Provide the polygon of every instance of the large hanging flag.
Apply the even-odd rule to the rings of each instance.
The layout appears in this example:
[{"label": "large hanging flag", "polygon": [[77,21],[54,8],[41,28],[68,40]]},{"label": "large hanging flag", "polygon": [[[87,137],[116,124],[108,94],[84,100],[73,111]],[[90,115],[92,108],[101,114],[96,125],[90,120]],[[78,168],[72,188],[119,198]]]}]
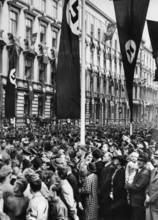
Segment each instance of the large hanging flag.
[{"label": "large hanging flag", "polygon": [[[153,52],[153,56],[155,59],[156,60],[157,60],[156,58],[158,57],[158,22],[156,21],[147,20],[148,29],[151,43]],[[155,77],[154,81],[158,81],[158,62],[156,61],[156,66],[157,68],[155,72]]]},{"label": "large hanging flag", "polygon": [[79,45],[79,9],[78,0],[66,0],[63,9],[63,16],[61,30],[61,34],[59,51],[58,60],[57,70],[56,83],[56,87],[57,109],[57,118],[62,119],[68,119],[66,118],[75,119],[80,119],[80,68]]},{"label": "large hanging flag", "polygon": [[14,118],[15,116],[15,112],[16,94],[16,71],[17,55],[16,46],[14,41],[13,40],[13,45],[9,54],[9,69],[8,74],[6,87],[5,100],[5,117],[9,119],[10,118]]},{"label": "large hanging flag", "polygon": [[110,40],[112,40],[112,38],[116,28],[116,24],[114,23],[109,23],[107,27],[107,29],[105,35],[105,41]]},{"label": "large hanging flag", "polygon": [[132,123],[133,119],[133,102],[132,98],[133,94],[133,85],[134,71],[141,40],[146,16],[149,3],[149,0],[112,0],[114,1],[114,5],[117,23],[118,32],[123,63],[125,75],[128,98],[130,109],[130,120]]}]

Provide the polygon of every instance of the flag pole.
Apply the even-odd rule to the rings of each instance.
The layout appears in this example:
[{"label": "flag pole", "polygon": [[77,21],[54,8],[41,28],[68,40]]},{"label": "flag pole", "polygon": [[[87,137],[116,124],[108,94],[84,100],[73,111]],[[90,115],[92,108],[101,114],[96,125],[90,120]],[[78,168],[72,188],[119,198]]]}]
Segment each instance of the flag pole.
[{"label": "flag pole", "polygon": [[80,143],[83,145],[85,145],[85,0],[82,0],[82,33],[81,50],[81,122],[80,139]]}]

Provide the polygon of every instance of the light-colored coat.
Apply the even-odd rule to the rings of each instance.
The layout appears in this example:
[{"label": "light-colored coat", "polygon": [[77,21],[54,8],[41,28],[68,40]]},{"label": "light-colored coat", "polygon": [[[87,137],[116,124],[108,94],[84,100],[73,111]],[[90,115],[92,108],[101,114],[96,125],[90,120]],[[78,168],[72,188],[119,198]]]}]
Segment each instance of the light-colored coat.
[{"label": "light-colored coat", "polygon": [[156,173],[156,169],[155,169],[151,171],[150,181],[149,185],[146,190],[146,194],[147,192],[150,198],[150,205],[146,210],[146,220],[157,220],[158,218],[158,173]]}]

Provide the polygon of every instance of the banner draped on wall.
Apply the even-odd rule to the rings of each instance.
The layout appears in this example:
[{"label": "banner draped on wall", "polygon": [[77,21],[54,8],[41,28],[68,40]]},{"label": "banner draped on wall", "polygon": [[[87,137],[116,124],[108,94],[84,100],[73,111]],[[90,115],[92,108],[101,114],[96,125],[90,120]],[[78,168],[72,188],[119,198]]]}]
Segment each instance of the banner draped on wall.
[{"label": "banner draped on wall", "polygon": [[130,120],[132,123],[133,119],[133,84],[134,72],[137,58],[143,31],[145,21],[148,7],[149,3],[149,0],[113,0],[116,17],[118,32],[122,57],[123,64],[124,68],[126,83],[126,85],[128,97],[130,109]]},{"label": "banner draped on wall", "polygon": [[12,48],[11,47],[11,52],[9,54],[9,69],[8,74],[6,87],[5,102],[5,117],[9,119],[15,117],[15,112],[16,94],[16,71],[17,55],[16,46],[14,40],[13,43],[14,41]]},{"label": "banner draped on wall", "polygon": [[80,119],[80,68],[79,45],[79,19],[78,0],[65,0],[63,11],[63,16],[61,30],[61,34],[59,50],[57,70],[56,81],[57,114],[57,118],[61,119],[65,119],[69,118],[74,119]]},{"label": "banner draped on wall", "polygon": [[112,38],[116,28],[116,24],[110,23],[109,23],[107,27],[107,29],[105,35],[105,41],[112,40]]}]

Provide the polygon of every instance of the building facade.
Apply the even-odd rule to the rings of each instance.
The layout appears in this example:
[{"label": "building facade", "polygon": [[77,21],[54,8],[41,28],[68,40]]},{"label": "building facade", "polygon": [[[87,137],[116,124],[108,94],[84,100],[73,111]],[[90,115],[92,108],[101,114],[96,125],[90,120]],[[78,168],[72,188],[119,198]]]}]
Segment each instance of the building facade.
[{"label": "building facade", "polygon": [[[19,55],[16,69],[17,85],[16,112],[16,122],[20,125],[25,124],[26,118],[30,118],[32,121],[36,118],[55,119],[55,95],[56,91],[55,86],[55,80],[60,34],[62,15],[62,0],[0,0],[0,80],[2,90],[0,100],[0,118],[2,124],[5,119],[4,109],[6,80],[8,72],[8,59],[11,45],[13,44],[10,32],[19,44]],[[86,124],[92,123],[103,125],[111,123],[116,124],[125,124],[129,122],[129,107],[126,96],[126,87],[117,31],[116,29],[112,39],[106,42],[106,37],[107,24],[116,22],[106,15],[106,11],[104,12],[99,9],[89,1],[86,1],[86,39],[85,43],[86,61],[86,104],[85,108],[86,114]],[[152,56],[152,52],[145,45],[142,40],[135,70],[133,92],[133,108],[134,120],[138,122],[149,122],[154,123],[158,113],[158,87],[157,82],[153,82],[155,71],[155,62]],[[34,93],[34,97],[31,101],[29,98],[30,80],[32,83]],[[80,30],[82,30],[82,26],[80,22]]]}]

